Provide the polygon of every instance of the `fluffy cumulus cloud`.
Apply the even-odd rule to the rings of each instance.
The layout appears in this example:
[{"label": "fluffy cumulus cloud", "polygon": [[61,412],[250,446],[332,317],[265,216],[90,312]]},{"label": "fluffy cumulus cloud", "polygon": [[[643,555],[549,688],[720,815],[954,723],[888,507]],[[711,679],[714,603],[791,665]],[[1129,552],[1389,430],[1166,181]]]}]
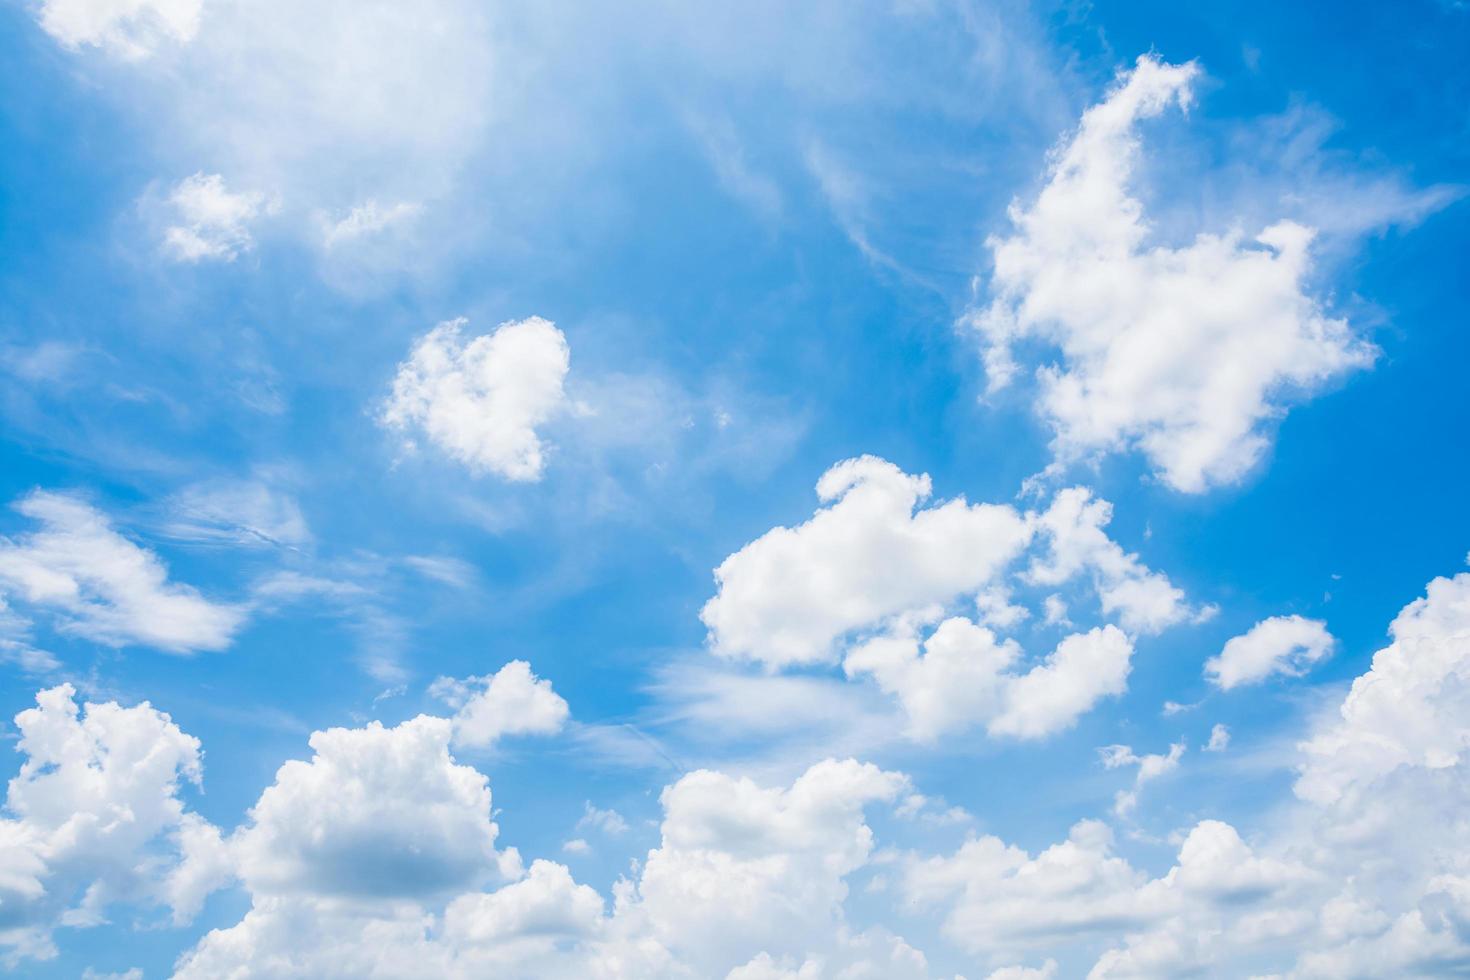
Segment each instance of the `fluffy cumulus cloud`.
[{"label": "fluffy cumulus cloud", "polygon": [[40,7],[39,20],[42,28],[64,46],[74,49],[84,45],[106,48],[128,58],[146,57],[157,45],[170,42],[187,44],[198,31],[203,0],[44,0]]},{"label": "fluffy cumulus cloud", "polygon": [[839,637],[893,615],[980,590],[1026,545],[1030,533],[1022,517],[1007,505],[969,504],[962,498],[919,509],[932,492],[928,476],[911,476],[885,460],[867,456],[837,463],[822,476],[815,490],[825,506],[803,525],[773,529],[724,560],[715,571],[719,591],[700,613],[710,632],[712,649],[720,655],[754,660],[773,667],[831,660]]},{"label": "fluffy cumulus cloud", "polygon": [[563,387],[571,356],[565,337],[550,321],[536,317],[502,324],[493,332],[466,340],[462,333],[467,321],[461,319],[440,324],[416,342],[407,360],[399,366],[381,422],[411,437],[421,435],[433,445],[477,473],[492,473],[512,481],[536,481],[542,476],[546,450],[536,429],[566,407]]},{"label": "fluffy cumulus cloud", "polygon": [[[992,734],[1034,739],[1068,727],[1101,698],[1124,692],[1136,633],[1153,633],[1201,614],[1165,576],[1151,570],[1105,534],[1111,507],[1081,487],[1061,491],[1044,511],[1023,513],[1006,504],[970,504],[962,498],[925,506],[932,489],[927,476],[910,476],[882,459],[864,457],[835,464],[819,481],[816,492],[825,505],[802,525],[772,529],[726,559],[715,571],[718,591],[701,612],[714,653],[776,669],[841,662],[847,677],[869,677],[898,700],[908,719],[908,735],[924,741],[981,724]],[[1043,660],[1025,665],[1021,645],[996,633],[1023,622],[1030,611],[1011,602],[1013,586],[1053,588],[1080,581],[1111,623],[1066,635]],[[1046,625],[1068,625],[1062,598],[1049,595]],[[953,613],[968,604],[980,621]],[[1017,567],[1029,548],[1030,564]]]},{"label": "fluffy cumulus cloud", "polygon": [[1211,682],[1222,690],[1260,682],[1273,675],[1300,676],[1314,664],[1330,655],[1336,643],[1323,622],[1293,615],[1274,617],[1259,622],[1248,631],[1227,641],[1220,654],[1206,662],[1205,671]]},{"label": "fluffy cumulus cloud", "polygon": [[312,760],[286,762],[252,809],[250,824],[232,839],[240,877],[254,894],[284,897],[304,895],[329,898],[410,898],[449,893],[481,883],[499,870],[488,780],[474,769],[453,762],[449,752],[452,725],[444,719],[421,716],[390,729],[375,723],[361,729],[331,729],[311,735]]},{"label": "fluffy cumulus cloud", "polygon": [[[845,877],[869,861],[875,843],[862,811],[870,804],[893,801],[906,784],[905,777],[852,761],[819,763],[786,787],[769,787],[714,771],[691,772],[664,791],[661,843],[649,852],[636,879],[617,883],[612,906],[558,863],[537,860],[524,870],[508,851],[496,856],[485,778],[448,760],[447,724],[423,717],[394,729],[341,730],[312,740],[318,755],[311,763],[288,764],[252,812],[253,825],[237,834],[237,860],[253,906],[239,924],[209,934],[180,960],[176,977],[260,974],[285,977],[418,976],[672,977],[737,976],[827,976],[826,966],[849,970],[843,976],[925,977],[923,954],[883,930],[853,931],[844,920]],[[380,869],[392,861],[394,876],[353,874],[345,889],[341,872],[349,855]],[[343,760],[323,768],[325,754],[389,754],[391,763]],[[491,890],[472,887],[494,867],[512,880]],[[428,789],[430,827],[405,819],[419,804]],[[462,858],[451,883],[438,856],[452,849]],[[258,860],[273,864],[284,849],[288,870],[260,875]],[[424,867],[433,886],[405,890],[401,880],[425,882]],[[450,827],[439,817],[441,803],[453,817]]]},{"label": "fluffy cumulus cloud", "polygon": [[1429,584],[1426,596],[1410,604],[1394,619],[1389,631],[1394,643],[1376,653],[1369,671],[1356,679],[1336,718],[1302,746],[1307,758],[1296,788],[1299,796],[1329,804],[1405,766],[1434,772],[1459,773],[1470,739],[1470,604],[1470,574],[1463,573],[1451,579],[1439,578]]},{"label": "fluffy cumulus cloud", "polygon": [[906,784],[904,777],[849,760],[817,763],[788,787],[765,788],[752,781],[706,770],[689,774],[663,792],[662,844],[648,854],[632,905],[658,940],[682,953],[702,976],[716,975],[746,961],[755,951],[801,959],[842,931],[841,905],[847,893],[846,876],[867,862],[875,842],[862,812],[868,803],[894,800]]},{"label": "fluffy cumulus cloud", "polygon": [[41,529],[14,539],[0,538],[0,594],[30,607],[53,613],[61,630],[111,645],[139,644],[177,653],[227,648],[246,615],[243,608],[211,602],[192,587],[170,581],[166,567],[157,555],[116,532],[103,514],[81,500],[66,495],[36,491],[14,505],[21,514],[39,523]]},{"label": "fluffy cumulus cloud", "polygon": [[[500,849],[487,777],[453,757],[455,722],[430,716],[313,734],[311,759],[283,764],[240,828],[227,835],[184,809],[179,786],[200,775],[200,746],[150,706],[77,705],[70,687],[45,691],[17,720],[24,763],[8,794],[0,834],[0,936],[14,958],[50,955],[53,928],[99,923],[108,907],[127,901],[186,922],[210,892],[234,879],[251,902],[239,923],[210,932],[179,960],[176,976],[444,976],[822,978],[929,977],[929,959],[889,927],[853,924],[849,908],[851,878],[871,868],[863,900],[867,922],[931,920],[977,974],[1006,978],[1085,974],[1093,980],[1190,975],[1277,975],[1303,978],[1445,975],[1470,962],[1470,841],[1463,815],[1470,801],[1464,758],[1470,649],[1470,574],[1435,582],[1392,623],[1391,640],[1333,714],[1310,721],[1295,794],[1252,834],[1208,816],[1172,835],[1173,862],[1151,871],[1135,861],[1107,823],[1084,818],[1060,842],[1034,850],[975,833],[953,850],[881,849],[869,813],[881,807],[900,817],[924,801],[904,775],[850,759],[821,761],[786,783],[706,769],[689,772],[662,791],[659,840],[604,897],[552,860],[524,864],[515,849]],[[1137,767],[1134,784],[1114,804],[1122,816],[1142,807],[1138,789],[1178,767],[1184,745],[1144,756],[1121,744],[1101,750],[1110,768]],[[624,826],[589,806],[585,826]]]},{"label": "fluffy cumulus cloud", "polygon": [[[1064,841],[1033,855],[993,837],[974,837],[950,855],[910,855],[904,870],[903,892],[913,907],[940,911],[947,935],[981,959],[1001,966],[1070,946],[1093,980],[1224,973],[1319,978],[1450,975],[1470,964],[1470,841],[1463,815],[1470,793],[1464,758],[1467,677],[1470,673],[1470,574],[1431,582],[1426,596],[1405,608],[1391,625],[1391,639],[1335,712],[1314,722],[1302,752],[1296,795],[1253,841],[1222,821],[1204,819],[1182,836],[1173,868],[1152,878],[1122,856],[1111,831],[1101,823],[1084,820]],[[1182,744],[1163,755],[1138,756],[1125,745],[1103,749],[1105,764],[1138,767],[1137,785],[1177,766]]]},{"label": "fluffy cumulus cloud", "polygon": [[506,735],[533,734],[553,734],[561,730],[569,714],[567,702],[554,692],[549,681],[536,677],[527,662],[517,660],[508,663],[493,676],[469,678],[463,681],[447,678],[437,679],[430,691],[456,710],[453,720],[455,744],[466,747],[482,747],[491,745]]},{"label": "fluffy cumulus cloud", "polygon": [[[1074,825],[1067,839],[1034,855],[992,837],[972,838],[951,856],[912,859],[905,872],[904,889],[909,903],[920,908],[943,905],[945,934],[983,960],[1005,961],[1090,941],[1106,948],[1087,975],[1091,978],[1188,975],[1210,961],[1206,953],[1226,956],[1270,938],[1271,923],[1254,922],[1250,932],[1240,925],[1265,911],[1279,917],[1311,875],[1302,866],[1260,855],[1227,824],[1206,819],[1191,829],[1182,841],[1173,868],[1153,879],[1119,855],[1112,830],[1097,820]],[[1301,928],[1293,918],[1280,922],[1280,929]],[[1229,936],[1222,928],[1228,921],[1241,931]],[[1123,945],[1107,948],[1121,936],[1131,937]]]},{"label": "fluffy cumulus cloud", "polygon": [[197,173],[178,182],[166,198],[172,222],[164,231],[164,246],[178,261],[193,263],[208,260],[231,261],[254,246],[249,224],[270,206],[264,194],[257,192],[231,192],[219,174]]},{"label": "fluffy cumulus cloud", "polygon": [[1195,64],[1169,65],[1147,55],[1123,75],[1105,100],[1085,111],[1077,130],[1056,150],[1042,190],[1032,204],[1012,206],[1013,235],[993,238],[992,303],[967,318],[985,342],[984,358],[991,390],[1005,387],[1019,371],[1018,355],[1045,345],[1059,357],[1036,368],[1040,411],[1053,428],[1058,463],[1117,450],[1141,450],[1163,483],[1190,494],[1241,479],[1269,446],[1268,424],[1283,412],[1288,392],[1306,392],[1371,362],[1375,352],[1307,291],[1313,230],[1284,220],[1254,234],[1202,232],[1179,248],[1152,241],[1143,206],[1129,191],[1139,152],[1138,124],[1174,106],[1188,108],[1199,72]]},{"label": "fluffy cumulus cloud", "polygon": [[172,907],[180,920],[197,910],[195,882],[208,873],[188,858],[206,824],[186,809],[179,796],[182,784],[200,781],[200,744],[147,703],[128,708],[114,702],[79,705],[70,684],[39,692],[35,705],[15,718],[23,761],[18,775],[10,781],[0,822],[0,947],[9,959],[54,957],[53,931],[58,927],[81,928],[101,924],[112,907],[124,902],[145,910]]},{"label": "fluffy cumulus cloud", "polygon": [[1065,637],[1043,661],[1024,671],[1016,669],[1023,653],[1015,640],[999,640],[992,631],[960,616],[941,623],[925,638],[909,623],[852,647],[842,665],[849,676],[871,675],[882,689],[898,698],[908,720],[910,736],[926,742],[982,723],[992,735],[1035,739],[1066,729],[1103,697],[1123,693],[1131,666],[1132,643],[1123,632],[1112,625]]}]

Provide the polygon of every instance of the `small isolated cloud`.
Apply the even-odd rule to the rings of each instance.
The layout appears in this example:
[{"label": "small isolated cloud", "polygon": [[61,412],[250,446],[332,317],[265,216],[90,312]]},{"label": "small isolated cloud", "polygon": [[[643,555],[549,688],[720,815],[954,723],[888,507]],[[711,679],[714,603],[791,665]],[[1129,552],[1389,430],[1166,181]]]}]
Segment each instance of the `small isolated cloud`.
[{"label": "small isolated cloud", "polygon": [[579,820],[577,825],[578,829],[587,828],[593,828],[609,835],[619,835],[628,831],[628,823],[617,810],[596,808],[589,800],[585,805],[584,815]]},{"label": "small isolated cloud", "polygon": [[455,745],[466,747],[487,747],[507,735],[536,734],[554,734],[560,731],[569,716],[569,708],[565,700],[555,693],[550,682],[535,676],[526,661],[516,660],[508,663],[493,676],[468,678],[462,681],[441,676],[431,687],[430,693],[456,710],[453,720]]},{"label": "small isolated cloud", "polygon": [[578,855],[585,855],[591,852],[591,847],[585,839],[576,838],[565,841],[562,846],[562,850],[566,853]]},{"label": "small isolated cloud", "polygon": [[1053,428],[1057,465],[1103,452],[1141,451],[1164,484],[1188,494],[1240,480],[1269,446],[1268,424],[1285,411],[1285,398],[1369,365],[1377,352],[1306,291],[1314,230],[1282,220],[1253,235],[1201,233],[1178,249],[1152,242],[1149,220],[1129,187],[1140,148],[1136,125],[1173,107],[1188,108],[1200,70],[1193,64],[1169,65],[1147,55],[1122,76],[1104,101],[1085,111],[1078,130],[1054,153],[1041,194],[1028,206],[1016,202],[1011,211],[1014,234],[989,240],[994,259],[991,303],[966,319],[982,337],[990,390],[1006,387],[1021,370],[1016,358],[1029,341],[1039,341],[1058,352],[1059,360],[1036,364],[1040,412]]},{"label": "small isolated cloud", "polygon": [[1187,746],[1182,742],[1172,744],[1167,754],[1150,754],[1138,757],[1128,745],[1109,745],[1098,750],[1105,769],[1112,769],[1128,766],[1137,766],[1137,771],[1133,787],[1129,790],[1119,791],[1115,796],[1113,811],[1118,817],[1126,817],[1136,809],[1139,793],[1145,784],[1176,769]]},{"label": "small isolated cloud", "polygon": [[491,333],[464,340],[463,330],[468,321],[459,319],[440,324],[416,342],[408,359],[399,365],[389,400],[381,416],[382,424],[411,438],[416,433],[476,473],[493,473],[511,481],[536,481],[543,475],[545,451],[536,428],[565,407],[564,383],[571,355],[565,337],[550,321],[534,317],[502,324]]},{"label": "small isolated cloud", "polygon": [[1209,680],[1223,691],[1237,686],[1258,683],[1273,675],[1300,676],[1316,663],[1330,655],[1336,643],[1323,622],[1293,615],[1274,617],[1259,622],[1246,633],[1228,640],[1220,654],[1206,662],[1205,673]]},{"label": "small isolated cloud", "polygon": [[84,46],[101,47],[131,60],[148,56],[160,45],[167,42],[188,43],[198,32],[203,0],[44,0],[40,7],[39,21],[42,28],[66,48],[76,49]]},{"label": "small isolated cloud", "polygon": [[375,200],[370,199],[353,207],[338,219],[322,217],[322,244],[329,249],[348,244],[406,223],[417,217],[422,211],[422,206],[414,202],[398,202],[391,205],[381,205]]},{"label": "small isolated cloud", "polygon": [[1204,750],[1208,752],[1223,752],[1228,748],[1231,737],[1230,729],[1222,723],[1217,723],[1212,727],[1209,738]]},{"label": "small isolated cloud", "polygon": [[232,261],[240,254],[251,249],[254,243],[249,226],[267,207],[266,195],[256,192],[230,192],[219,174],[207,175],[201,172],[185,178],[175,185],[167,200],[174,223],[165,229],[164,238],[165,247],[179,261],[195,263],[205,260]]},{"label": "small isolated cloud", "polygon": [[38,490],[15,504],[15,510],[41,524],[41,529],[14,539],[0,538],[0,596],[55,614],[59,629],[110,645],[140,644],[176,653],[227,648],[246,616],[243,608],[211,602],[190,586],[169,581],[167,569],[157,555],[116,532],[104,515],[78,498]]}]

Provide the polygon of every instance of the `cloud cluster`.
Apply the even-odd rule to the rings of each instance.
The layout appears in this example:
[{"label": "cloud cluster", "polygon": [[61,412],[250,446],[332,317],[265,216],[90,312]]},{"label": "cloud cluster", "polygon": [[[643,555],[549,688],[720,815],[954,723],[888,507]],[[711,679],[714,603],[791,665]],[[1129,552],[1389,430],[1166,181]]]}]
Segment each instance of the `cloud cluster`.
[{"label": "cloud cluster", "polygon": [[[1335,713],[1317,721],[1303,745],[1294,802],[1253,842],[1220,820],[1202,820],[1183,837],[1173,868],[1151,878],[1119,855],[1110,830],[1097,822],[1082,822],[1065,841],[1032,855],[992,837],[974,838],[949,856],[911,856],[904,878],[905,894],[917,907],[942,909],[947,935],[979,956],[1005,962],[1071,945],[1092,949],[1091,980],[1215,973],[1257,973],[1305,978],[1446,975],[1470,960],[1470,866],[1465,859],[1470,840],[1462,814],[1470,795],[1465,759],[1465,678],[1470,675],[1470,574],[1431,582],[1426,596],[1405,607],[1391,627],[1392,643],[1379,652]],[[1106,764],[1140,766],[1139,782],[1176,766],[1179,754],[1138,757],[1124,745],[1103,750]]]},{"label": "cloud cluster", "polygon": [[[1177,587],[1106,536],[1111,507],[1082,487],[1059,491],[1044,511],[1024,513],[1007,504],[971,504],[961,498],[925,506],[931,492],[929,477],[909,475],[885,460],[869,456],[837,463],[819,479],[816,495],[825,504],[803,525],[773,528],[725,559],[715,571],[717,592],[701,611],[715,655],[754,662],[774,671],[840,660],[848,677],[870,676],[904,708],[910,736],[924,741],[980,724],[993,734],[1033,739],[1065,729],[1103,697],[1123,693],[1136,636],[1200,616]],[[1023,651],[1015,639],[998,637],[994,629],[1016,625],[1027,611],[1010,603],[1012,586],[1056,587],[1083,581],[1111,623],[1066,635],[1046,658],[1023,670]],[[961,614],[968,606],[987,626]],[[1029,553],[1029,565],[1016,566]]]},{"label": "cloud cluster", "polygon": [[[605,898],[554,861],[524,863],[514,848],[500,848],[487,777],[453,757],[454,722],[431,716],[314,733],[311,759],[285,763],[237,830],[227,836],[183,807],[180,784],[200,777],[200,746],[149,705],[77,704],[69,686],[46,691],[17,720],[25,759],[0,819],[0,897],[7,912],[0,938],[13,959],[52,956],[51,930],[95,924],[119,902],[166,910],[186,922],[210,892],[233,879],[249,896],[250,908],[236,924],[210,931],[178,961],[176,976],[448,976],[832,978],[931,976],[928,958],[885,926],[855,927],[847,911],[851,877],[881,863],[908,915],[933,916],[946,940],[998,977],[1052,976],[1062,962],[1095,980],[1216,973],[1335,977],[1438,974],[1470,959],[1470,839],[1462,816],[1470,795],[1464,760],[1465,677],[1470,669],[1470,574],[1436,581],[1393,622],[1392,637],[1334,715],[1317,720],[1303,746],[1297,797],[1252,837],[1217,819],[1203,818],[1178,835],[1172,866],[1152,874],[1128,859],[1108,825],[1084,818],[1062,841],[1032,852],[991,835],[972,836],[953,851],[880,850],[868,813],[879,807],[900,815],[923,803],[907,776],[849,759],[820,761],[789,782],[770,783],[707,768],[686,773],[662,791],[659,840]],[[1103,750],[1105,765],[1138,767],[1136,788],[1178,766],[1181,743],[1165,754],[1141,756],[1121,744]],[[590,808],[588,825],[614,823]]]},{"label": "cloud cluster", "polygon": [[198,906],[188,852],[210,828],[196,815],[187,812],[180,798],[181,785],[200,781],[200,743],[174,725],[170,717],[145,703],[127,709],[115,703],[77,705],[74,687],[66,684],[39,692],[35,706],[16,715],[17,750],[25,756],[18,775],[9,783],[0,824],[0,947],[9,959],[54,957],[53,931],[57,926],[86,927],[104,922],[111,906],[126,902],[142,910],[172,908],[186,918]]},{"label": "cloud cluster", "polygon": [[1188,494],[1237,481],[1261,458],[1269,444],[1268,424],[1285,411],[1286,399],[1370,364],[1376,352],[1308,292],[1313,230],[1284,220],[1254,234],[1202,232],[1179,248],[1153,241],[1142,203],[1129,192],[1139,150],[1138,124],[1174,106],[1188,108],[1200,70],[1193,64],[1170,65],[1145,55],[1100,103],[1085,111],[1078,128],[1054,153],[1045,185],[1030,206],[1012,205],[1013,235],[990,239],[994,263],[990,304],[966,318],[985,343],[984,359],[991,391],[1005,387],[1019,371],[1018,356],[1040,347],[1056,351],[1057,362],[1038,362],[1039,411],[1052,427],[1058,464],[1108,451],[1141,450],[1163,483]]},{"label": "cloud cluster", "polygon": [[[661,843],[649,852],[636,879],[619,881],[611,909],[596,891],[575,881],[564,865],[539,859],[523,870],[514,851],[496,852],[485,778],[448,759],[447,724],[424,717],[394,729],[339,730],[312,736],[317,755],[310,763],[288,764],[252,811],[252,825],[238,835],[239,870],[253,904],[240,923],[209,933],[178,962],[177,978],[264,973],[280,977],[439,976],[649,977],[779,976],[787,963],[890,965],[882,976],[926,977],[924,956],[886,932],[851,932],[843,920],[844,878],[869,860],[874,838],[862,815],[866,805],[895,799],[906,779],[854,761],[819,763],[786,787],[770,788],[714,771],[693,771],[663,791]],[[427,790],[429,827],[408,817]],[[496,874],[509,882],[487,891],[475,885]]]},{"label": "cloud cluster", "polygon": [[570,363],[570,350],[562,333],[549,321],[536,317],[502,324],[491,333],[464,340],[464,318],[440,324],[416,342],[407,360],[399,365],[390,397],[381,415],[382,424],[410,436],[420,433],[432,444],[476,472],[493,473],[511,481],[535,481],[541,477],[546,455],[537,428],[566,407],[563,385]]}]

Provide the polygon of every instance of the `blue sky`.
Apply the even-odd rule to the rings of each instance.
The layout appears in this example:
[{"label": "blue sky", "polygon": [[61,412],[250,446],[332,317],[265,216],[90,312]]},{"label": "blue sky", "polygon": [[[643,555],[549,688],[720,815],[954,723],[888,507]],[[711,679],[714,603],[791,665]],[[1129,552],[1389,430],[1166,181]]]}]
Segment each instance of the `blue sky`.
[{"label": "blue sky", "polygon": [[1465,181],[1470,159],[1470,12],[1449,1],[1339,7],[1151,4],[630,5],[595,12],[559,4],[45,0],[0,4],[0,498],[0,697],[10,781],[0,822],[0,961],[18,976],[951,978],[1447,975],[1470,965],[1470,844],[1464,828],[1470,627]]}]

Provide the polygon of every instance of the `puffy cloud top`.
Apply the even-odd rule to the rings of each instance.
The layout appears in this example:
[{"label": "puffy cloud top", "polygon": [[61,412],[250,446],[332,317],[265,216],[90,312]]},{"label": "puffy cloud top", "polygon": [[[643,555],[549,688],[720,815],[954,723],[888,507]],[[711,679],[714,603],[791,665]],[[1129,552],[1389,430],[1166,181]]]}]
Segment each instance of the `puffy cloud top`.
[{"label": "puffy cloud top", "polygon": [[449,753],[452,725],[446,720],[422,715],[391,729],[375,722],[358,729],[331,729],[311,735],[312,760],[286,762],[250,812],[251,822],[235,839],[240,875],[253,892],[269,895],[300,893],[375,898],[423,896],[466,888],[486,880],[497,867],[496,826],[491,817],[491,796],[487,778],[472,768],[454,763]]},{"label": "puffy cloud top", "polygon": [[544,469],[544,447],[536,429],[564,406],[563,383],[569,368],[570,352],[564,336],[550,321],[534,317],[501,324],[494,332],[465,341],[462,335],[466,320],[460,319],[440,324],[416,342],[407,360],[399,365],[390,398],[382,414],[383,424],[408,434],[421,433],[428,441],[477,473],[490,472],[512,481],[536,481]]},{"label": "puffy cloud top", "polygon": [[1293,615],[1268,618],[1258,623],[1247,632],[1228,641],[1219,655],[1206,662],[1205,671],[1212,683],[1223,690],[1262,681],[1274,674],[1298,676],[1331,653],[1336,641],[1326,630],[1325,623]]},{"label": "puffy cloud top", "polygon": [[527,662],[516,660],[508,663],[493,676],[468,678],[465,682],[443,677],[437,680],[430,691],[457,710],[453,721],[455,745],[481,747],[491,745],[503,736],[521,734],[553,734],[560,731],[569,714],[567,702],[554,692],[549,681],[536,677]]},{"label": "puffy cloud top", "polygon": [[1322,803],[1335,802],[1353,787],[1366,785],[1401,766],[1443,770],[1458,766],[1470,742],[1470,609],[1470,573],[1461,573],[1452,579],[1438,578],[1429,583],[1426,595],[1404,608],[1389,627],[1392,643],[1374,655],[1371,669],[1355,680],[1335,722],[1324,727],[1302,746],[1307,756],[1295,789],[1302,798]]},{"label": "puffy cloud top", "polygon": [[1008,506],[966,503],[962,498],[915,510],[932,492],[928,476],[909,476],[887,461],[869,455],[835,464],[818,481],[817,496],[826,505],[803,525],[774,528],[723,561],[715,572],[720,591],[701,611],[716,654],[752,659],[773,667],[831,660],[838,637],[888,616],[978,590],[1024,547],[1030,536],[1024,521]]},{"label": "puffy cloud top", "polygon": [[1041,411],[1055,431],[1054,448],[1061,463],[1095,453],[1137,448],[1167,485],[1191,494],[1240,479],[1269,446],[1265,425],[1283,411],[1282,392],[1308,389],[1372,362],[1375,351],[1305,291],[1313,231],[1287,220],[1270,226],[1249,240],[1237,230],[1224,235],[1202,233],[1182,248],[1148,244],[1149,228],[1141,203],[1128,191],[1139,150],[1137,124],[1175,106],[1188,108],[1199,71],[1194,64],[1170,65],[1144,55],[1104,100],[1086,111],[1076,132],[1056,150],[1042,190],[1030,207],[1012,206],[1013,235],[989,241],[994,256],[993,301],[969,319],[986,342],[985,361],[991,389],[1003,388],[1016,375],[1015,346],[1031,338],[1055,347],[1061,360],[1037,367]]}]

